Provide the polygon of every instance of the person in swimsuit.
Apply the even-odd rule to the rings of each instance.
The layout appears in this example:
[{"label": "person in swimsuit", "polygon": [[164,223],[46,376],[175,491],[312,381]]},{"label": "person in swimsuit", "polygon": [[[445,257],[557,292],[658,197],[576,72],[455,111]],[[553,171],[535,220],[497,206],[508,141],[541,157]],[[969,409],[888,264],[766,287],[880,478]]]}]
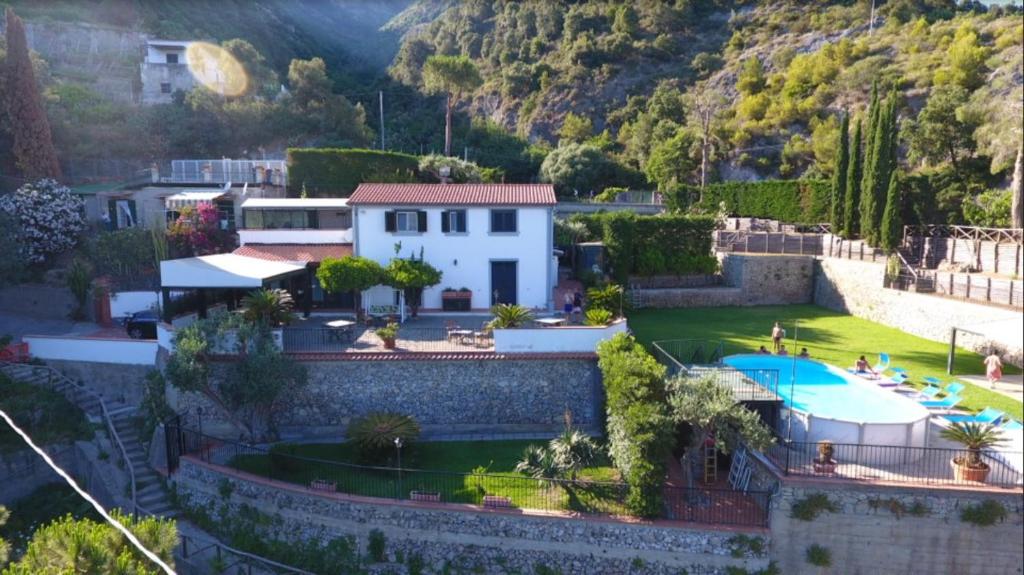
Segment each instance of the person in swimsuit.
[{"label": "person in swimsuit", "polygon": [[990,389],[995,389],[997,382],[1002,378],[1002,369],[1003,365],[999,356],[993,351],[985,358],[984,363],[986,367],[986,377],[988,380],[990,385]]},{"label": "person in swimsuit", "polygon": [[768,351],[764,345],[762,345],[757,352],[757,354],[762,355],[770,354],[770,352]]},{"label": "person in swimsuit", "polygon": [[785,337],[785,330],[781,326],[779,322],[775,322],[771,334],[773,346],[773,351],[777,353],[779,350],[781,344],[781,340]]},{"label": "person in swimsuit", "polygon": [[782,356],[788,356],[788,352],[784,344],[780,344],[778,352],[777,350],[777,355]]},{"label": "person in swimsuit", "polygon": [[869,364],[864,355],[861,355],[856,362],[855,367],[855,371],[860,374],[869,373],[873,375],[877,375],[876,373]]},{"label": "person in swimsuit", "polygon": [[805,347],[801,349],[801,351],[798,356],[800,358],[807,359],[810,357],[808,351],[806,347]]}]

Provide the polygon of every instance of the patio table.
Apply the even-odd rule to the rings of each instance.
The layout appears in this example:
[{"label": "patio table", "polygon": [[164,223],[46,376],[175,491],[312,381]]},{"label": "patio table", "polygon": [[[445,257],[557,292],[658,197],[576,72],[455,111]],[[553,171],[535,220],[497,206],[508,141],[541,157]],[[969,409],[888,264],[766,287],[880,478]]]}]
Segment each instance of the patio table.
[{"label": "patio table", "polygon": [[566,318],[556,317],[548,317],[546,318],[540,318],[535,320],[535,324],[539,324],[543,327],[556,327],[565,324],[567,320]]},{"label": "patio table", "polygon": [[351,341],[352,337],[352,330],[356,324],[356,322],[348,320],[334,320],[324,324],[328,331],[329,337],[335,341]]},{"label": "patio table", "polygon": [[473,330],[465,329],[453,329],[449,331],[449,339],[457,339],[460,344],[466,344],[466,340],[469,339],[472,341],[475,333]]}]

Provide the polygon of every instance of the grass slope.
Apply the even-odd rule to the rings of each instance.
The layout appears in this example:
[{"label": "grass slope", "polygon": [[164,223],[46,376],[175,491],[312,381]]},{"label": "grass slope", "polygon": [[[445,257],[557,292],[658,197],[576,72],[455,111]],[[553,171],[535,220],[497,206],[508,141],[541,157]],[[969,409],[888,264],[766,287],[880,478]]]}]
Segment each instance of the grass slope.
[{"label": "grass slope", "polygon": [[[576,489],[571,493],[557,487],[551,487],[513,471],[526,446],[542,441],[453,441],[415,443],[403,449],[401,481],[395,471],[345,465],[358,461],[355,451],[347,443],[281,445],[276,450],[317,461],[275,460],[274,455],[238,455],[230,462],[231,466],[255,474],[304,485],[316,479],[336,482],[338,491],[343,493],[393,498],[400,493],[402,498],[407,498],[412,490],[440,492],[442,502],[480,503],[484,494],[509,496],[516,507],[546,509],[567,509],[595,512],[619,512],[614,490],[592,489]],[[579,479],[603,482],[618,480],[617,472],[601,460],[597,466],[583,470]],[[397,463],[392,459],[379,465],[393,467]],[[501,474],[496,476],[465,475],[472,473]]]},{"label": "grass slope", "polygon": [[[771,349],[770,332],[774,321],[781,321],[787,331],[787,346],[793,353],[806,346],[812,358],[841,367],[851,366],[859,355],[865,354],[872,363],[880,352],[890,353],[893,365],[907,369],[915,386],[923,387],[922,376],[934,376],[946,383],[956,378],[946,374],[947,344],[926,340],[880,324],[812,305],[737,307],[638,310],[629,314],[629,323],[638,340],[647,345],[656,340],[687,339],[723,340],[726,354],[756,351],[761,344]],[[1024,404],[984,388],[968,384],[961,407],[977,411],[989,406],[1004,411],[1020,421],[1024,415]],[[984,374],[981,356],[968,350],[958,349],[954,372],[960,374]],[[1020,373],[1010,365],[1006,371],[1010,373]],[[794,329],[795,320],[799,320],[799,330]],[[793,337],[798,335],[799,342],[794,342]]]}]

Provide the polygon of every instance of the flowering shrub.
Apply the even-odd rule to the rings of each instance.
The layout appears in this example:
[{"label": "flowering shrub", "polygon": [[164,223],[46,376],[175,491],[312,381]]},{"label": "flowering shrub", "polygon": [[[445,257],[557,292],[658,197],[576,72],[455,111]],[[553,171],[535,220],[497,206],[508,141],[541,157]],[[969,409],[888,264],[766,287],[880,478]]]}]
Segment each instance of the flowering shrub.
[{"label": "flowering shrub", "polygon": [[13,193],[0,197],[0,210],[10,215],[17,224],[22,258],[31,263],[42,263],[47,257],[66,251],[75,246],[79,235],[87,227],[84,212],[84,201],[71,193],[70,189],[51,179],[44,179],[33,183],[25,184]]},{"label": "flowering shrub", "polygon": [[196,207],[188,206],[181,209],[178,219],[168,227],[167,234],[168,241],[177,256],[198,256],[224,252],[230,248],[231,237],[219,227],[219,216],[216,206],[209,202],[200,202]]}]

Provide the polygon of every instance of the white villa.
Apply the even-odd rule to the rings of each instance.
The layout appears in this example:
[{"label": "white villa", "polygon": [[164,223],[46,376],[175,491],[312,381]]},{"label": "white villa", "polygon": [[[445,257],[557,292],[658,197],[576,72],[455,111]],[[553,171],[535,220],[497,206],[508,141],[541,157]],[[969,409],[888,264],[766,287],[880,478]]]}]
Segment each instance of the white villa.
[{"label": "white villa", "polygon": [[[553,289],[557,281],[557,260],[553,252],[553,209],[556,202],[553,186],[545,184],[371,184],[361,184],[350,198],[247,198],[240,204],[239,233],[240,246],[232,253],[163,262],[162,286],[167,297],[170,290],[231,290],[240,297],[239,285],[287,287],[306,314],[311,308],[350,309],[353,303],[349,294],[326,294],[317,283],[315,271],[323,259],[359,255],[386,265],[395,257],[421,257],[443,273],[441,284],[424,291],[422,310],[441,310],[444,289],[471,291],[469,309],[485,310],[496,303],[516,303],[533,309],[553,309]],[[298,266],[284,274],[278,268],[265,270],[254,284],[250,277],[236,283],[217,273],[218,281],[212,283],[203,270],[221,269],[229,276],[241,270],[262,268],[265,261]],[[402,301],[397,290],[380,285],[366,292],[362,305],[396,305]]]},{"label": "white villa", "polygon": [[[347,202],[354,212],[354,254],[375,260],[385,266],[394,257],[421,257],[443,273],[441,284],[425,290],[422,301],[424,309],[442,309],[442,290],[468,288],[472,293],[470,308],[485,309],[497,303],[519,304],[531,308],[552,309],[553,287],[557,281],[557,260],[553,255],[553,211],[556,201],[553,185],[545,184],[386,184],[364,183],[357,188]],[[390,288],[378,287],[366,295],[376,303],[391,296]]]}]

